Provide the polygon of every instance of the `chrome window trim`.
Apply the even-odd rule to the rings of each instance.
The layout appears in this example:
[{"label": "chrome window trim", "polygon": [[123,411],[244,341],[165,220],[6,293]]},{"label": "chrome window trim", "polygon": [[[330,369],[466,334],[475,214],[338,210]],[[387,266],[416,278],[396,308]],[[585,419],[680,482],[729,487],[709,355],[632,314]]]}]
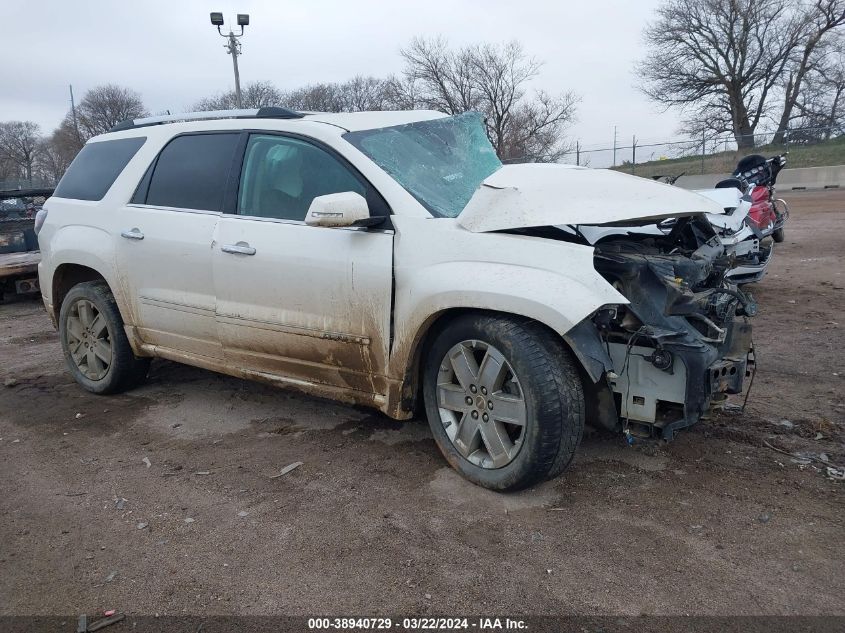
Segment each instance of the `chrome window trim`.
[{"label": "chrome window trim", "polygon": [[181,213],[187,213],[220,216],[224,214],[222,211],[218,211],[195,209],[173,207],[133,203],[129,203],[124,206],[130,208],[169,211]]},{"label": "chrome window trim", "polygon": [[[283,224],[291,225],[310,226],[304,221],[276,218],[272,218],[257,216],[249,216],[237,214],[232,214],[222,213],[226,218]],[[394,229],[380,229],[369,227],[311,227],[314,228],[331,228],[332,230],[363,231],[394,234]]]}]

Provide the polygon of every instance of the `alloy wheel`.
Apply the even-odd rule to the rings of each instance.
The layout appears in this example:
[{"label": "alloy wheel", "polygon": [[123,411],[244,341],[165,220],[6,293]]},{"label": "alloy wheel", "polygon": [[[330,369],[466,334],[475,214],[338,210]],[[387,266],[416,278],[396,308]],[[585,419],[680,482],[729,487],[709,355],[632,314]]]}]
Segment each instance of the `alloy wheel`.
[{"label": "alloy wheel", "polygon": [[522,446],[527,424],[527,410],[524,394],[515,371],[501,352],[490,344],[477,340],[466,340],[455,345],[447,352],[440,365],[437,382],[437,400],[440,418],[449,439],[461,455],[474,464],[483,468],[492,469],[504,467],[514,460]]},{"label": "alloy wheel", "polygon": [[70,307],[65,327],[68,350],[73,361],[83,376],[94,381],[102,380],[107,374],[112,362],[112,346],[105,316],[98,310],[94,303],[86,299],[79,299]]}]

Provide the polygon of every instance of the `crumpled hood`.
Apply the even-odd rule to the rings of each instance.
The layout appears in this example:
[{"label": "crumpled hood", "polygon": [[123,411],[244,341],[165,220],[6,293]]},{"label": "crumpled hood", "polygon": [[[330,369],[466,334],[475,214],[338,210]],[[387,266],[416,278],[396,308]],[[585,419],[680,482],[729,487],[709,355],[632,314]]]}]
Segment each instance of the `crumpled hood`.
[{"label": "crumpled hood", "polygon": [[677,187],[605,169],[593,169],[555,164],[520,164],[504,166],[483,181],[457,219],[458,223],[469,231],[480,232],[553,225],[597,225],[634,221],[647,224],[663,218],[678,217],[703,213],[720,214],[724,212],[722,206],[713,200]]}]

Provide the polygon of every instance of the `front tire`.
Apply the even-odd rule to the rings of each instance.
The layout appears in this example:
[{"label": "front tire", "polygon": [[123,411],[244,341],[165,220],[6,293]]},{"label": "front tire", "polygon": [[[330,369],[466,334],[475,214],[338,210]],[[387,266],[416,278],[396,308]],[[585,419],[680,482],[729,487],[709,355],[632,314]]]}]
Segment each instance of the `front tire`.
[{"label": "front tire", "polygon": [[124,325],[112,293],[105,282],[95,281],[77,284],[66,295],[61,306],[59,318],[59,332],[66,363],[75,380],[88,391],[98,394],[110,394],[120,392],[137,385],[145,379],[151,359],[135,357],[124,330]]},{"label": "front tire", "polygon": [[451,466],[473,483],[498,491],[518,490],[559,474],[570,462],[581,439],[584,423],[584,398],[582,385],[572,357],[559,338],[537,323],[527,319],[482,315],[464,315],[452,321],[436,335],[428,351],[424,368],[423,385],[426,414],[437,445]]},{"label": "front tire", "polygon": [[772,238],[774,242],[778,243],[782,243],[785,239],[785,232],[783,227],[776,229],[772,234]]}]

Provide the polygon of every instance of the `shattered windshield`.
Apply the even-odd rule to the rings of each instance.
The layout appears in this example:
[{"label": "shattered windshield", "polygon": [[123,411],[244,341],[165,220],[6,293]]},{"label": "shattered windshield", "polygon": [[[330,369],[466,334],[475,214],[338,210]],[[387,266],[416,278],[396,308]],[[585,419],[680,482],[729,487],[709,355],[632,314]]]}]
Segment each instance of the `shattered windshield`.
[{"label": "shattered windshield", "polygon": [[389,127],[346,133],[344,138],[369,157],[422,203],[434,216],[456,218],[467,204],[481,182],[502,166],[486,135],[482,115],[472,112],[455,116]]}]

